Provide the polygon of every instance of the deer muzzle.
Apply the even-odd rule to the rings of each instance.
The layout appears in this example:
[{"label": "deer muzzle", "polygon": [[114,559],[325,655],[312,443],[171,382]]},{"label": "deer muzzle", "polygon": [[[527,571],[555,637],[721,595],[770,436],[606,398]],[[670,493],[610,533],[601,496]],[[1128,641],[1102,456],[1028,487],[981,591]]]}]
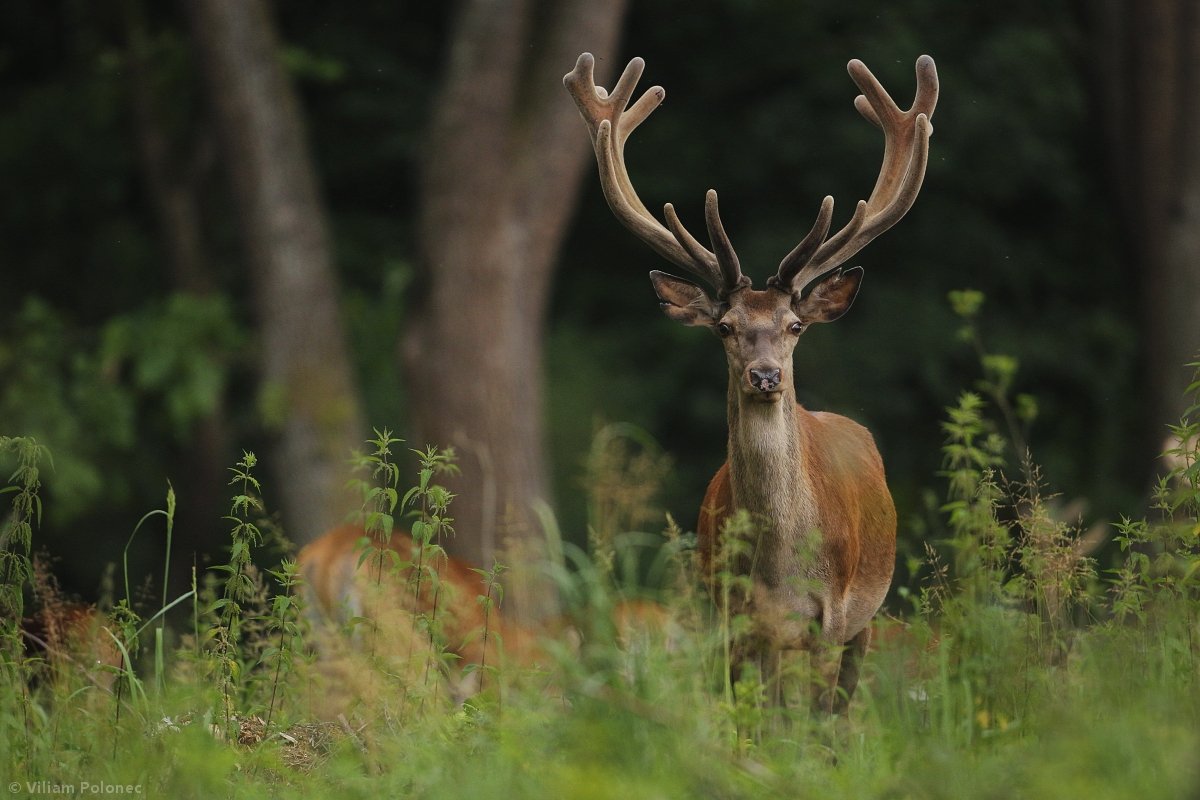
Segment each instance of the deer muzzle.
[{"label": "deer muzzle", "polygon": [[748,368],[748,381],[752,387],[762,393],[771,393],[777,391],[781,382],[781,370],[776,367],[761,366]]}]

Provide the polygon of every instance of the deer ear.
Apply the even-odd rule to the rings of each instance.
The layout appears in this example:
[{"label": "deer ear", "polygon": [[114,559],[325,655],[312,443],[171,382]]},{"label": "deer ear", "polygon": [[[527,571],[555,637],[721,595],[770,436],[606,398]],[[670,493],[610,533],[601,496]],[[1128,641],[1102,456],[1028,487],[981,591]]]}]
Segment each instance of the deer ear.
[{"label": "deer ear", "polygon": [[656,270],[650,272],[650,278],[662,309],[667,316],[686,325],[695,326],[712,326],[720,316],[720,306],[708,296],[704,289],[690,282]]},{"label": "deer ear", "polygon": [[792,308],[795,314],[804,322],[831,322],[843,316],[850,308],[859,290],[863,275],[863,270],[860,266],[848,269],[838,269],[819,279],[815,285],[810,285],[806,295],[793,295]]}]

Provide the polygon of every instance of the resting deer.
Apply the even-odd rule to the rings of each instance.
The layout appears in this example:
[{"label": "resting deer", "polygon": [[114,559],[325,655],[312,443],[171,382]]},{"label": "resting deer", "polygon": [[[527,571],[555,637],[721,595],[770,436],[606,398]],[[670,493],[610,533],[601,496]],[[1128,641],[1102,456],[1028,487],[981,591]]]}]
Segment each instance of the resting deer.
[{"label": "resting deer", "polygon": [[[331,655],[353,653],[358,647],[337,640],[323,623],[341,623],[352,617],[371,619],[378,634],[370,639],[375,653],[392,673],[420,684],[434,653],[427,629],[416,622],[417,615],[436,622],[447,652],[459,663],[447,670],[453,693],[460,699],[474,692],[478,676],[469,679],[462,671],[467,665],[496,666],[510,660],[527,667],[543,658],[533,633],[505,619],[496,608],[487,617],[477,598],[486,592],[485,583],[468,564],[448,556],[436,559],[421,556],[411,536],[397,529],[385,544],[377,540],[356,525],[343,525],[314,540],[301,551],[298,562],[305,581],[309,611],[321,634],[319,648]],[[485,621],[489,636],[484,639]]]},{"label": "resting deer", "polygon": [[738,568],[752,579],[745,609],[754,624],[749,649],[770,675],[782,649],[811,649],[820,655],[815,707],[826,712],[843,713],[856,686],[860,665],[870,640],[870,622],[889,590],[895,554],[896,517],[879,453],[868,430],[837,414],[809,411],[797,403],[791,356],[798,340],[811,324],[835,321],[848,310],[860,287],[863,270],[841,266],[874,238],[895,224],[912,207],[924,178],[938,86],[934,61],[926,55],[916,60],[917,90],[912,108],[902,111],[861,61],[849,61],[848,71],[862,93],[854,102],[861,115],[885,133],[883,165],[869,200],[859,202],[845,228],[829,236],[834,198],[825,196],[812,231],[785,257],[763,291],[751,288],[719,217],[716,191],[707,192],[705,214],[711,251],[685,230],[671,204],[665,204],[665,227],[647,209],[634,190],[623,157],[628,136],[664,100],[665,90],[655,85],[629,106],[645,63],[638,57],[630,62],[610,93],[594,84],[592,55],[584,52],[564,81],[587,125],[595,151],[604,195],[617,219],[664,258],[707,284],[712,290],[656,270],[649,275],[665,315],[686,325],[707,327],[721,339],[728,360],[728,457],[708,486],[698,526],[700,559],[708,574],[717,558],[718,533],[724,520],[737,509],[749,510],[761,526],[752,556]]},{"label": "resting deer", "polygon": [[[425,683],[432,652],[427,630],[416,624],[415,616],[435,617],[452,664],[444,670],[452,696],[460,700],[477,691],[483,672],[475,667],[508,665],[534,674],[554,661],[540,642],[545,637],[578,645],[581,632],[567,619],[551,620],[535,630],[508,619],[497,602],[485,619],[489,636],[484,640],[485,614],[478,598],[488,591],[484,582],[468,564],[448,556],[415,566],[422,560],[411,536],[396,530],[385,545],[356,525],[344,525],[326,533],[305,547],[299,555],[312,620],[317,626],[318,651],[323,655],[316,668],[323,679],[321,696],[309,700],[320,717],[333,718],[352,706],[356,700],[379,701],[371,694],[385,688],[368,673],[375,668],[357,656],[369,640],[373,657],[383,663],[388,672],[410,686]],[[619,602],[609,609],[611,628],[622,647],[630,647],[649,637],[669,643],[673,632],[671,616],[658,604],[635,600]],[[358,642],[346,641],[334,629],[354,617],[371,619],[376,635]],[[419,572],[423,577],[419,586],[414,578]],[[437,572],[436,584],[430,573]]]}]

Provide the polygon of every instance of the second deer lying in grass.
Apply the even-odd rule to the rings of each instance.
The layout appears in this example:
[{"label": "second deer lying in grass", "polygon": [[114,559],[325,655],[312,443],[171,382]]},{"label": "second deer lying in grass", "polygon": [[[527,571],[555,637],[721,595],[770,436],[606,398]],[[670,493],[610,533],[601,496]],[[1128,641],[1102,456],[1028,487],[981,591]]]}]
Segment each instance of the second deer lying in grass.
[{"label": "second deer lying in grass", "polygon": [[[320,621],[366,620],[374,630],[362,633],[360,646],[373,647],[397,669],[396,660],[411,662],[402,666],[404,672],[415,671],[420,679],[430,669],[440,669],[429,662],[443,652],[459,665],[449,671],[462,678],[462,665],[482,669],[510,660],[529,665],[539,658],[535,635],[504,620],[496,607],[487,611],[478,598],[487,591],[481,576],[457,559],[447,557],[417,568],[419,554],[411,536],[396,531],[386,545],[367,536],[361,527],[347,524],[326,534],[302,549],[299,560],[309,596],[309,607]],[[477,682],[478,677],[453,688],[457,696],[466,695]]]},{"label": "second deer lying in grass", "polygon": [[[310,607],[319,630],[360,617],[370,628],[358,632],[353,643],[331,631],[323,631],[318,640],[325,673],[334,673],[333,697],[322,698],[326,717],[344,709],[353,695],[364,694],[370,681],[363,676],[362,653],[371,651],[378,662],[405,685],[425,686],[448,677],[451,695],[459,701],[477,690],[492,668],[511,666],[527,672],[550,666],[551,656],[542,645],[543,638],[576,645],[580,634],[567,620],[555,619],[535,630],[509,621],[495,601],[487,609],[481,600],[488,592],[485,578],[462,561],[449,557],[416,567],[421,555],[409,534],[395,532],[386,545],[371,538],[359,526],[345,525],[326,534],[302,549],[299,560],[306,584]],[[660,605],[645,600],[618,603],[611,609],[612,627],[621,643],[668,627],[668,614]]]}]

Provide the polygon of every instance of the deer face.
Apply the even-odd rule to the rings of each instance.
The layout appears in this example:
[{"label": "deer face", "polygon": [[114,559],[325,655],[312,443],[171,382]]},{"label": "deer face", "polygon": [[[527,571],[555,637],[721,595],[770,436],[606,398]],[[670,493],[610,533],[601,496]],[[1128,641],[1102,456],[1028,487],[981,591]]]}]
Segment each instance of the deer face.
[{"label": "deer face", "polygon": [[745,397],[762,402],[778,402],[793,383],[791,369],[793,349],[810,324],[835,321],[849,309],[861,285],[862,269],[833,271],[809,286],[804,294],[772,288],[759,291],[747,287],[731,292],[725,301],[713,300],[705,290],[693,283],[656,271],[650,274],[663,311],[671,318],[686,325],[708,327],[722,340],[731,374],[739,376],[738,385]]}]

